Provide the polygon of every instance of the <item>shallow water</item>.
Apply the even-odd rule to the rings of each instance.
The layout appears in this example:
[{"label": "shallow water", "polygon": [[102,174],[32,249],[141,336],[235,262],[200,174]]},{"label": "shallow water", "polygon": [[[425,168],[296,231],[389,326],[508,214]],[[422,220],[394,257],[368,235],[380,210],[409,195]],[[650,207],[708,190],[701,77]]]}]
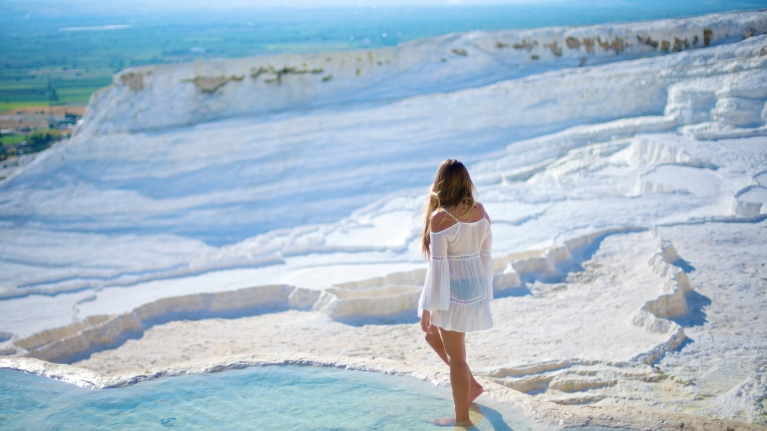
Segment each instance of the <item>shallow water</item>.
[{"label": "shallow water", "polygon": [[[160,429],[177,427],[183,429],[378,430],[414,430],[439,429],[430,423],[433,418],[451,415],[452,401],[449,389],[411,378],[329,368],[286,366],[269,366],[227,371],[222,373],[163,378],[116,389],[89,390],[43,377],[10,370],[0,370],[0,426],[4,429],[32,430],[69,429]],[[477,430],[542,430],[548,428],[530,421],[509,407],[488,399],[481,399],[478,412],[473,413]]]}]

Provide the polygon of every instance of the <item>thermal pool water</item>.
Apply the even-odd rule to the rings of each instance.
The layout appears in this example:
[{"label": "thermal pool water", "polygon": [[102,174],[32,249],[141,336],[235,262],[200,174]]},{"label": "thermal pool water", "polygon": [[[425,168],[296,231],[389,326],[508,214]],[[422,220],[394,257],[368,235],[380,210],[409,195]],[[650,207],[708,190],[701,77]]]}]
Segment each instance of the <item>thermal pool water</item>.
[{"label": "thermal pool water", "polygon": [[[95,390],[82,388],[44,377],[10,370],[0,370],[0,423],[4,429],[23,430],[148,429],[178,428],[193,429],[368,430],[418,430],[439,429],[430,423],[436,416],[450,416],[452,408],[450,389],[407,377],[332,368],[289,366],[266,366],[227,371],[222,373],[183,376],[142,382],[128,387]],[[471,414],[478,430],[543,430],[548,428],[527,419],[520,413],[505,405],[483,397]]]}]

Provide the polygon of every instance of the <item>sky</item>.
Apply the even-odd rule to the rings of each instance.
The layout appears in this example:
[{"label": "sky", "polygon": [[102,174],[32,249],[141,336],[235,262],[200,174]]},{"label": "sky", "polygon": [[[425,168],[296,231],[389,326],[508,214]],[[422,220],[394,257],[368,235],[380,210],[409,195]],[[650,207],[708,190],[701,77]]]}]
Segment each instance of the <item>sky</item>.
[{"label": "sky", "polygon": [[108,1],[98,0],[0,0],[0,8],[12,7],[32,10],[41,8],[48,9],[52,8],[93,10],[124,9],[174,9],[178,10],[201,9],[229,9],[271,7],[319,8],[328,7],[377,7],[400,6],[481,5],[491,5],[556,4],[580,4],[592,6],[640,3],[635,0],[477,0],[254,0],[218,0],[214,1],[206,0],[112,0]]},{"label": "sky", "polygon": [[593,10],[620,9],[624,10],[636,8],[645,12],[656,10],[689,10],[713,11],[754,9],[767,7],[767,0],[0,0],[0,21],[34,17],[55,17],[110,16],[162,15],[184,13],[222,12],[227,14],[244,10],[255,11],[266,8],[292,8],[307,9],[330,8],[371,8],[404,7],[477,6],[486,5],[520,7],[527,5],[542,7],[561,5],[570,9],[574,8],[583,13]]},{"label": "sky", "polygon": [[518,6],[527,4],[534,5],[554,5],[581,6],[585,8],[604,7],[629,7],[634,6],[646,9],[660,6],[664,8],[694,3],[707,4],[749,3],[757,7],[765,7],[767,0],[105,0],[0,0],[0,17],[3,11],[24,11],[38,15],[63,15],[81,13],[103,15],[111,15],[168,11],[225,10],[271,8],[309,8],[360,7],[431,6],[455,5],[461,6],[498,5]]}]

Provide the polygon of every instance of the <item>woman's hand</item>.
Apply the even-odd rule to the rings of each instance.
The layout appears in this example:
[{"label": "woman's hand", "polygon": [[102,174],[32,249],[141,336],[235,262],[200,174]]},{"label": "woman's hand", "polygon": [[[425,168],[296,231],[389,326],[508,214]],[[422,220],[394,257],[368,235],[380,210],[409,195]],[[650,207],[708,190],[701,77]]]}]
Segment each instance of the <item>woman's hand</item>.
[{"label": "woman's hand", "polygon": [[423,310],[420,322],[421,328],[424,332],[428,333],[431,327],[431,320],[430,311],[426,310]]}]

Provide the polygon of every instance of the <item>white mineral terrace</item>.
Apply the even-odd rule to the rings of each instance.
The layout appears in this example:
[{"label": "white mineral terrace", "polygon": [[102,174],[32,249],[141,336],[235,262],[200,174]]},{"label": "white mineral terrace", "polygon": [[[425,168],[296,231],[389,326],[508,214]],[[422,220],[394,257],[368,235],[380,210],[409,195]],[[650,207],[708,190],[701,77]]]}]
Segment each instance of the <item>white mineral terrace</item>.
[{"label": "white mineral terrace", "polygon": [[467,335],[469,363],[497,397],[554,426],[609,426],[633,429],[757,428],[767,421],[767,174],[767,10],[640,23],[455,34],[379,50],[241,59],[132,69],[116,75],[114,83],[94,96],[75,137],[46,151],[0,185],[0,366],[40,373],[84,386],[118,386],[151,377],[277,363],[307,363],[406,374],[445,385],[447,369],[425,343],[414,313],[427,266],[419,252],[419,210],[439,162],[451,156],[466,162],[493,223],[494,329]]}]

